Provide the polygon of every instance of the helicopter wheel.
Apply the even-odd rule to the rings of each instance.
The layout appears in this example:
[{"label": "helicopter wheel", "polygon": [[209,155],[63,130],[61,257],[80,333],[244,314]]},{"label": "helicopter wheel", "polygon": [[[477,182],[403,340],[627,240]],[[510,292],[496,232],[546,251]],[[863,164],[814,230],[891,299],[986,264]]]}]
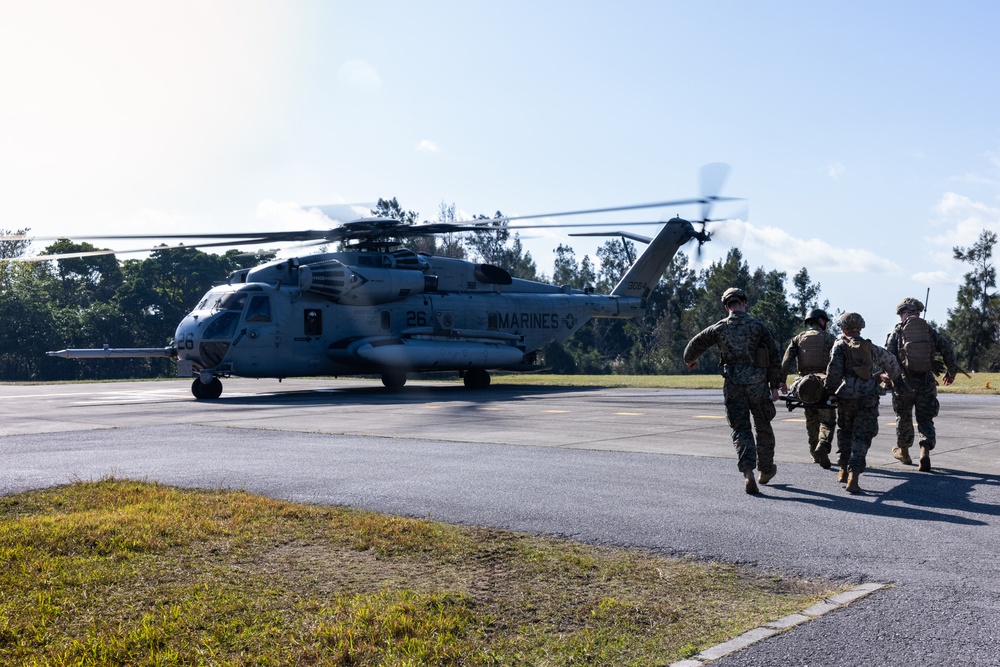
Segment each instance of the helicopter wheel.
[{"label": "helicopter wheel", "polygon": [[203,383],[199,378],[195,379],[191,387],[192,393],[197,400],[204,400],[216,399],[221,396],[223,388],[221,381],[216,376],[207,384]]},{"label": "helicopter wheel", "polygon": [[466,372],[464,376],[464,384],[466,388],[473,389],[480,389],[488,387],[491,382],[491,376],[486,370],[480,369],[473,369]]},{"label": "helicopter wheel", "polygon": [[397,389],[403,387],[407,380],[407,376],[405,372],[395,371],[388,371],[381,374],[381,381],[385,387],[391,389]]}]

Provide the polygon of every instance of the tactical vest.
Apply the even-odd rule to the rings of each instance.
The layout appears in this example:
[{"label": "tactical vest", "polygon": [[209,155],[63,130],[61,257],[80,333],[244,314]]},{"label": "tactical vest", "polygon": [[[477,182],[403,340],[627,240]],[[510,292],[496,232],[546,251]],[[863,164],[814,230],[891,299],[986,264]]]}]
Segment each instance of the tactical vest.
[{"label": "tactical vest", "polygon": [[800,335],[798,343],[797,358],[797,366],[800,374],[806,374],[821,371],[825,371],[829,361],[829,352],[827,348],[825,334],[816,330],[809,330]]},{"label": "tactical vest", "polygon": [[848,338],[846,341],[846,363],[847,371],[863,380],[869,380],[872,376],[873,357],[872,352],[872,342],[866,339],[860,339]]},{"label": "tactical vest", "polygon": [[932,364],[934,356],[934,345],[930,327],[924,319],[917,317],[910,317],[900,324],[899,330],[898,353],[903,368],[910,373],[927,373],[932,372]]}]

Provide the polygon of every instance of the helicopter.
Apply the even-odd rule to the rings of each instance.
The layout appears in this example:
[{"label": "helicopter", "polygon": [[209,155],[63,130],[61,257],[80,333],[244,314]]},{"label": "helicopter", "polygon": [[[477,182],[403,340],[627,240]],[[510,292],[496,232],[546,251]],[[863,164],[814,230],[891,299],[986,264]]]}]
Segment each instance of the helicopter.
[{"label": "helicopter", "polygon": [[[391,218],[359,218],[327,230],[220,234],[103,236],[99,238],[175,238],[222,239],[201,246],[275,242],[341,243],[341,250],[278,259],[233,272],[224,283],[212,287],[177,326],[172,342],[164,348],[100,348],[51,350],[46,355],[71,359],[161,357],[175,359],[178,377],[193,377],[191,392],[198,401],[220,398],[225,377],[275,378],[316,376],[379,375],[385,388],[402,388],[410,373],[458,372],[469,389],[489,387],[492,371],[538,371],[536,352],[551,341],[563,342],[593,318],[634,318],[644,311],[649,296],[679,248],[696,239],[699,248],[712,237],[706,229],[710,207],[718,201],[735,199],[711,194],[692,199],[548,214],[476,220],[475,224],[453,223],[406,224]],[[668,220],[653,238],[622,232],[599,232],[649,243],[608,295],[516,278],[500,266],[419,253],[400,245],[409,238],[468,231],[480,232],[498,229],[602,225],[608,223],[542,224],[508,227],[509,220],[526,220],[701,203],[704,216],[693,222],[676,216]],[[109,249],[87,252],[24,258],[33,261],[115,253]]]}]

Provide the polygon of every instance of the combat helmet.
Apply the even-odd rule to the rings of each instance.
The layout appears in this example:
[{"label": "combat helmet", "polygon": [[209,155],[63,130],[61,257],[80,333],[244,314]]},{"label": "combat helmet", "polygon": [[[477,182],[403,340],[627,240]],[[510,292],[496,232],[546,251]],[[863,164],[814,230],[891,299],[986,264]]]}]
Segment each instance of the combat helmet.
[{"label": "combat helmet", "polygon": [[907,297],[897,304],[896,309],[896,315],[900,314],[904,311],[910,311],[916,314],[921,313],[924,309],[924,304],[915,298]]},{"label": "combat helmet", "polygon": [[807,325],[820,319],[826,320],[828,322],[830,321],[830,317],[825,310],[816,308],[810,311],[804,321]]},{"label": "combat helmet", "polygon": [[866,324],[864,319],[859,313],[853,312],[844,312],[838,319],[839,326],[844,330],[855,331],[859,331],[865,328]]},{"label": "combat helmet", "polygon": [[747,300],[747,296],[744,290],[734,287],[726,290],[721,297],[722,304],[725,305],[730,301],[736,298],[745,303]]}]

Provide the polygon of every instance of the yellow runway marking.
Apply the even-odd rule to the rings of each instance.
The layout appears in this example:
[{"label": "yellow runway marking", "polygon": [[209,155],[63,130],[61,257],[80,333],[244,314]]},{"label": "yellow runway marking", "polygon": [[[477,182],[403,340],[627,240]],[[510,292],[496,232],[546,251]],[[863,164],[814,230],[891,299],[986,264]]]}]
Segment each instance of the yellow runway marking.
[{"label": "yellow runway marking", "polygon": [[505,408],[497,407],[480,407],[479,410],[488,411],[501,411]]},{"label": "yellow runway marking", "polygon": [[636,412],[616,412],[613,414],[617,415],[626,416],[642,416],[646,413]]},{"label": "yellow runway marking", "polygon": [[422,406],[425,409],[440,409],[444,407],[443,405],[426,405]]},{"label": "yellow runway marking", "polygon": [[541,412],[546,413],[567,413],[571,411],[567,410],[560,410],[550,409],[548,410],[544,410]]},{"label": "yellow runway marking", "polygon": [[800,418],[787,418],[789,419],[784,419],[781,421],[790,422],[797,422],[804,423],[808,420]]},{"label": "yellow runway marking", "polygon": [[725,419],[725,416],[715,415],[697,415],[693,418],[700,419]]}]

